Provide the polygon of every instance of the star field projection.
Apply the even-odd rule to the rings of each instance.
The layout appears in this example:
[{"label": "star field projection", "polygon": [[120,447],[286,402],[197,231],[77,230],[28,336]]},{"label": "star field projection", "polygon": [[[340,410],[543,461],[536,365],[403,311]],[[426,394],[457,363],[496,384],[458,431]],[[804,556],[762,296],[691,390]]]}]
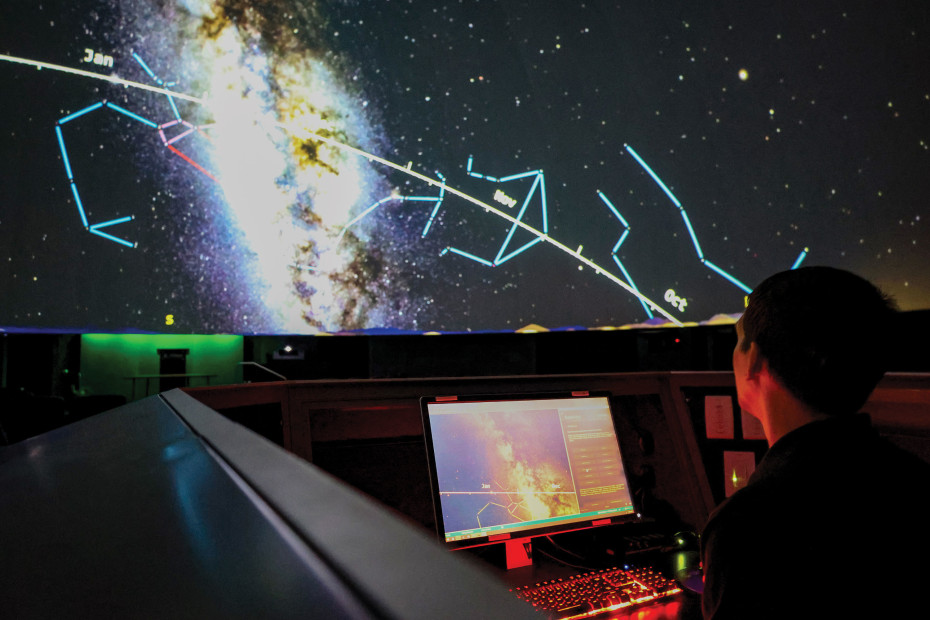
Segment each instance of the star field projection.
[{"label": "star field projection", "polygon": [[[215,182],[213,175],[188,156],[178,150],[175,144],[195,133],[207,137],[201,126],[196,126],[182,119],[172,93],[165,93],[174,119],[160,124],[106,100],[97,102],[64,117],[55,124],[55,131],[62,157],[62,161],[83,226],[90,232],[130,248],[135,248],[136,244],[102,229],[132,221],[134,216],[126,216],[107,221],[90,224],[72,168],[62,128],[66,124],[98,110],[112,110],[157,131],[163,145],[176,155]],[[113,58],[96,53],[92,49],[88,49],[84,61],[105,66],[113,66]],[[131,55],[152,79],[161,87],[170,88],[174,86],[173,82],[166,83],[155,74],[138,54]],[[170,138],[165,133],[178,128],[182,130]],[[52,67],[44,68],[57,69]]]},{"label": "star field projection", "polygon": [[[617,252],[629,231],[629,226],[614,206],[601,191],[598,195],[616,217],[623,223],[625,230],[611,252],[611,256],[624,275],[628,286],[598,264],[582,255],[583,245],[574,250],[548,236],[548,216],[544,174],[542,170],[534,170],[498,177],[480,173],[472,169],[473,157],[468,158],[467,171],[469,176],[493,183],[505,183],[529,178],[533,179],[515,218],[480,200],[449,187],[450,192],[512,223],[494,259],[483,258],[453,246],[446,246],[440,253],[441,257],[451,253],[475,262],[486,267],[497,267],[516,257],[541,242],[548,242],[584,265],[592,267],[597,275],[604,275],[638,297],[649,318],[654,318],[653,309],[662,314],[673,323],[680,325],[680,321],[666,312],[640,293],[629,274],[617,256]],[[426,237],[441,208],[447,188],[445,176],[437,172],[437,177],[441,180],[438,197],[422,196],[391,196],[382,198],[366,208],[349,222],[339,235],[340,241],[351,226],[386,204],[394,202],[428,202],[436,203],[420,236]],[[532,227],[523,220],[528,208],[535,201],[539,202],[541,230]],[[729,280],[749,292],[739,281],[705,260],[689,223],[689,230],[699,253],[700,260]],[[499,189],[493,195],[494,201],[512,209],[518,201]],[[532,238],[515,249],[510,245],[519,227],[532,234]],[[680,311],[684,311],[687,301],[674,295],[674,291],[670,290],[665,293],[666,301],[671,303]],[[398,170],[409,172],[409,170],[368,154],[361,154],[372,160],[376,159]],[[637,155],[637,159],[668,193],[664,185]],[[671,196],[681,210],[687,224],[687,217],[677,200]],[[347,145],[333,144],[357,152]],[[414,175],[423,180],[430,181],[422,175]],[[795,263],[794,267],[800,266],[801,257]],[[312,266],[303,268],[315,270]]]},{"label": "star field projection", "polygon": [[[0,22],[1,142],[7,196],[0,205],[1,278],[13,295],[0,326],[163,330],[167,313],[180,317],[173,330],[244,332],[304,332],[376,329],[459,331],[513,329],[526,325],[602,327],[653,320],[693,322],[741,310],[744,294],[770,273],[804,264],[829,264],[857,271],[889,291],[904,309],[930,307],[925,201],[930,160],[927,7],[873,2],[842,8],[819,2],[784,10],[725,1],[711,11],[690,5],[632,8],[621,3],[395,2],[353,5],[325,2],[196,2],[179,3],[90,2],[9,8]],[[58,295],[68,299],[59,311],[48,302]]]},{"label": "star field projection", "polygon": [[[873,3],[849,11],[819,4],[783,13],[728,4],[711,14],[698,8],[652,9],[646,15],[614,3],[591,2],[564,9],[520,3],[486,5],[470,13],[447,4],[424,11],[404,4],[356,19],[346,17],[341,36],[364,38],[381,52],[394,45],[406,71],[389,72],[382,64],[373,74],[399,78],[396,88],[383,94],[391,118],[403,108],[418,118],[436,120],[404,134],[404,145],[428,155],[427,142],[437,151],[474,151],[474,141],[495,145],[497,151],[478,155],[484,169],[512,170],[541,164],[560,179],[550,193],[554,235],[565,230],[558,213],[578,208],[587,187],[598,187],[621,206],[624,217],[637,211],[653,221],[663,205],[644,186],[616,173],[621,145],[634,144],[688,209],[673,211],[678,221],[638,230],[661,249],[670,232],[695,262],[689,270],[680,257],[636,248],[635,236],[623,243],[621,264],[673,264],[684,268],[661,274],[662,287],[645,281],[642,291],[660,299],[669,288],[688,301],[689,317],[710,315],[692,288],[720,278],[732,289],[744,291],[773,271],[805,263],[828,263],[856,270],[892,291],[905,308],[927,304],[927,278],[914,266],[926,256],[920,195],[926,188],[918,170],[926,163],[927,82],[916,66],[926,66],[926,40],[919,9]],[[389,42],[369,26],[382,21],[401,25]],[[735,300],[716,309],[737,312],[741,304]],[[693,219],[694,231],[681,230],[685,214]],[[578,244],[591,240],[577,227]],[[604,186],[605,177],[618,181],[620,187]],[[728,295],[723,288],[713,288],[710,296]],[[428,82],[417,81],[418,74],[435,76]]]},{"label": "star field projection", "polygon": [[[609,274],[601,267],[581,254],[581,246],[574,252],[548,236],[547,202],[544,175],[542,169],[508,175],[500,178],[472,171],[473,158],[469,157],[467,170],[469,176],[493,183],[505,183],[529,178],[533,180],[516,218],[510,217],[475,198],[453,189],[455,194],[512,222],[506,237],[493,261],[481,258],[451,246],[442,250],[440,257],[450,252],[489,267],[501,265],[541,242],[548,241],[583,263],[593,267],[598,274]],[[175,119],[159,124],[108,101],[98,102],[65,116],[56,123],[55,128],[64,166],[83,225],[90,232],[130,248],[137,245],[101,230],[107,227],[132,221],[133,217],[129,216],[94,224],[89,223],[71,167],[62,126],[100,109],[110,109],[157,131],[164,146],[213,181],[218,181],[211,173],[175,147],[175,143],[196,133],[209,137],[203,131],[205,126],[196,126],[182,119],[174,100],[174,93],[167,90],[166,95]],[[442,205],[446,189],[445,177],[437,171],[436,176],[441,180],[438,196],[389,196],[375,202],[349,221],[341,231],[336,242],[337,247],[349,229],[380,207],[391,202],[424,202],[436,203],[420,236],[426,237]],[[616,256],[616,252],[629,230],[624,220],[602,193],[597,193],[627,228],[611,255],[630,284],[627,288],[638,297],[651,319],[653,307],[674,323],[680,324],[678,320],[661,310],[650,300],[639,293],[625,269]],[[320,135],[314,136],[342,149],[348,150],[371,161],[386,164],[395,169],[425,180],[422,176],[398,165]],[[528,207],[534,200],[539,202],[542,231],[532,228],[523,221]],[[133,57],[151,78],[161,87],[172,87],[175,83],[164,83],[137,53]],[[515,249],[509,247],[519,227],[533,233],[533,238]],[[495,201],[512,209],[517,201],[498,189],[493,196]],[[665,186],[631,148],[627,147],[667,193]],[[180,126],[182,131],[169,139],[164,130]],[[315,266],[292,265],[300,269],[319,271]],[[13,62],[36,64],[25,59],[7,58]],[[63,68],[41,63],[41,68],[59,70]],[[124,82],[124,86],[135,86],[130,82]],[[730,275],[720,272],[727,278],[733,280]],[[678,310],[685,310],[682,302]]]}]

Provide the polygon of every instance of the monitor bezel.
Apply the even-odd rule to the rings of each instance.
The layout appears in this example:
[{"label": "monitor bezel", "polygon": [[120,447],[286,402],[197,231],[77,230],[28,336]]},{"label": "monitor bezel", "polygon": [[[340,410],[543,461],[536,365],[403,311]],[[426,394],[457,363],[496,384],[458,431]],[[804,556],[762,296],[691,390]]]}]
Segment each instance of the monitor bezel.
[{"label": "monitor bezel", "polygon": [[[621,444],[615,416],[611,393],[603,390],[572,390],[570,391],[513,393],[490,393],[421,397],[420,405],[434,516],[436,534],[440,543],[450,550],[466,549],[496,544],[527,540],[534,538],[584,530],[637,521],[642,517],[630,481],[628,463]],[[513,533],[492,534],[459,540],[446,541],[445,528],[443,523],[438,475],[432,438],[432,429],[429,418],[429,405],[433,403],[454,402],[484,402],[495,401],[506,402],[606,397],[614,433],[617,438],[618,448],[632,508],[632,512],[619,515],[610,515],[589,519],[562,522]]]}]

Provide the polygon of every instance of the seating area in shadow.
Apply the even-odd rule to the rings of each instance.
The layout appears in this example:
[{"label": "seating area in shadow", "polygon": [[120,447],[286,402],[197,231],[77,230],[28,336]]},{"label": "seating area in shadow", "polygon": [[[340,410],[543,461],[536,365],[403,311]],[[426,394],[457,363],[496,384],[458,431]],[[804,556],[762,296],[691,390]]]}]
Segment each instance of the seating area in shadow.
[{"label": "seating area in shadow", "polygon": [[76,396],[65,398],[58,396],[37,395],[24,390],[3,388],[0,391],[0,445],[9,445],[38,435],[126,404],[127,400],[123,395],[108,394]]}]

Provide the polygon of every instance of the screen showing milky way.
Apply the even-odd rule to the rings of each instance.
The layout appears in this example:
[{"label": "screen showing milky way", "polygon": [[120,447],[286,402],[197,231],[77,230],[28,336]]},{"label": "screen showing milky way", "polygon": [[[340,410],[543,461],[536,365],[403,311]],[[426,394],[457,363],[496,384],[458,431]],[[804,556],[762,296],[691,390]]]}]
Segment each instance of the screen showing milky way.
[{"label": "screen showing milky way", "polygon": [[745,294],[771,273],[803,265],[826,264],[853,270],[893,294],[902,310],[930,308],[930,251],[925,196],[930,185],[930,8],[923,2],[661,3],[520,1],[51,0],[5,4],[0,10],[0,324],[2,330],[143,331],[191,333],[448,332],[515,330],[528,325],[593,328],[656,322],[691,323],[742,310]]},{"label": "screen showing milky way", "polygon": [[424,423],[427,430],[427,452],[433,479],[434,502],[444,542],[469,544],[504,532],[516,537],[542,534],[541,528],[573,529],[589,525],[591,520],[632,514],[634,509],[607,397],[584,397],[473,401],[444,400],[428,403]]}]

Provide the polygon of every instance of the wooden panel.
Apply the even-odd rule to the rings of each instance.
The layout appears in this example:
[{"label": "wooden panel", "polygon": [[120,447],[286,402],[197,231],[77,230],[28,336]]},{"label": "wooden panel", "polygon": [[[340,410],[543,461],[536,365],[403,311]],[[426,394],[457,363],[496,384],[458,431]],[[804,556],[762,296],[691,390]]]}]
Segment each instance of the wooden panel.
[{"label": "wooden panel", "polygon": [[257,383],[189,388],[183,390],[212,409],[217,410],[254,404],[281,403],[286,401],[289,386],[288,382],[271,382],[267,383]]},{"label": "wooden panel", "polygon": [[301,401],[300,408],[308,412],[312,440],[316,442],[352,439],[359,440],[423,435],[419,403],[408,400],[367,402],[357,401],[342,407],[338,402],[329,404]]},{"label": "wooden panel", "polygon": [[[299,381],[276,384],[272,387],[253,386],[259,394],[249,398],[223,395],[192,388],[189,393],[212,407],[279,397],[284,399],[285,448],[307,460],[313,460],[315,449],[334,475],[341,476],[387,504],[421,522],[432,517],[423,506],[400,493],[390,491],[400,482],[425,481],[425,459],[421,460],[422,430],[419,399],[425,396],[580,391],[607,391],[614,395],[618,425],[631,472],[648,486],[643,495],[647,502],[646,511],[672,509],[687,523],[701,524],[708,513],[706,482],[700,460],[688,446],[687,434],[693,431],[670,406],[668,373],[617,373],[611,374],[456,378]],[[428,502],[428,486],[418,485],[418,490]],[[251,386],[235,386],[235,393]]]},{"label": "wooden panel", "polygon": [[930,375],[903,374],[890,376],[880,384],[863,408],[870,416],[875,427],[892,442],[930,462]]},{"label": "wooden panel", "polygon": [[[248,404],[281,402],[285,447],[302,458],[312,462],[314,445],[325,446],[332,463],[340,462],[335,454],[354,454],[359,459],[381,459],[376,462],[354,462],[344,473],[364,480],[366,473],[388,468],[377,475],[395,476],[400,481],[418,479],[423,473],[403,469],[420,466],[416,457],[417,437],[423,436],[418,401],[423,396],[586,390],[607,391],[616,396],[653,396],[641,407],[621,407],[627,432],[651,435],[655,445],[650,455],[634,447],[624,449],[634,455],[634,467],[653,470],[656,480],[655,497],[668,502],[687,524],[699,529],[715,504],[683,391],[692,388],[733,388],[733,377],[731,372],[655,372],[538,376],[300,381],[186,389],[193,396],[215,410]],[[870,413],[877,428],[899,444],[930,459],[930,374],[891,374],[885,377],[864,409]],[[391,462],[391,445],[400,446],[398,462]],[[422,521],[422,506],[413,517]],[[377,483],[368,491],[377,494]]]},{"label": "wooden panel", "polygon": [[870,397],[863,409],[870,414],[876,426],[924,435],[930,435],[930,386],[925,385],[921,386],[921,380],[919,376],[909,375],[900,377],[893,377],[887,382],[883,382]]}]

